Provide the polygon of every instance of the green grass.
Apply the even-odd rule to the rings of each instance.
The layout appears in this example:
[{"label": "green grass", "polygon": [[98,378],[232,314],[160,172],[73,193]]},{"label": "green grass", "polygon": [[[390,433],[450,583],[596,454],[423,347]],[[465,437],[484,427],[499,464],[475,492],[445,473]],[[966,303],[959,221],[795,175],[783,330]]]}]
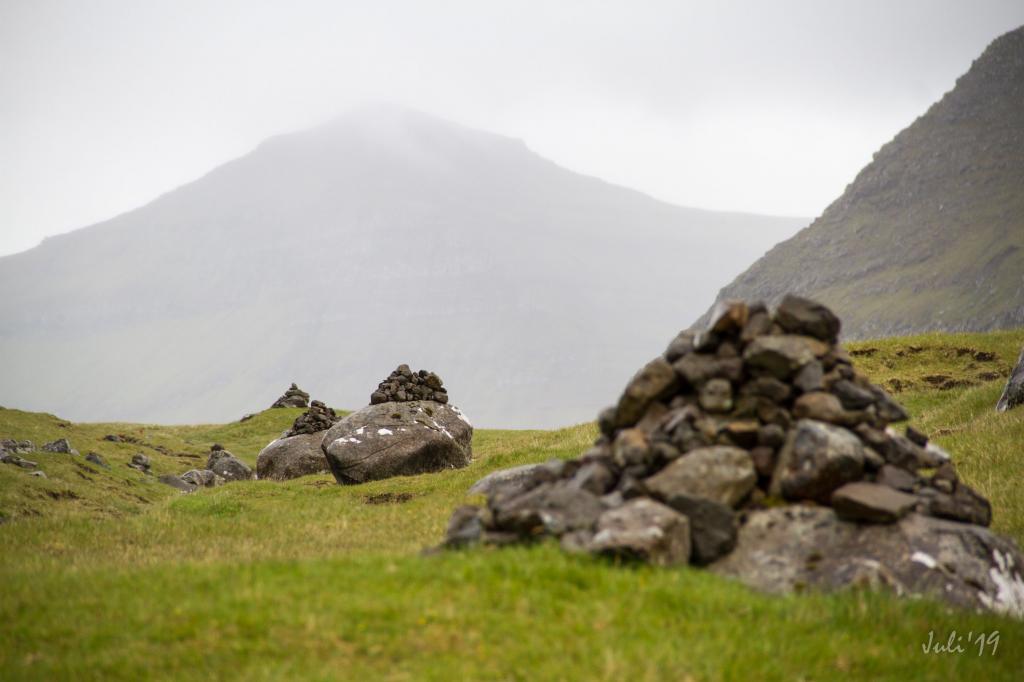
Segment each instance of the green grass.
[{"label": "green grass", "polygon": [[[82,453],[95,449],[111,463],[111,470],[86,471],[68,455],[32,454],[51,478],[39,480],[12,466],[0,466],[0,510],[10,521],[0,525],[0,679],[512,679],[687,680],[959,679],[1012,680],[1024,669],[1024,624],[992,616],[956,612],[926,600],[908,601],[868,592],[779,598],[757,594],[727,580],[696,569],[660,570],[565,555],[552,545],[420,555],[440,540],[451,508],[468,500],[465,492],[480,475],[505,466],[579,454],[597,433],[591,424],[553,431],[476,431],[473,464],[466,469],[342,488],[325,474],[286,482],[252,481],[182,495],[124,466],[136,450],[149,454],[158,473],[177,473],[203,463],[210,444],[217,441],[251,464],[261,446],[286,428],[299,410],[271,410],[241,424],[186,427],[68,424],[52,416],[1,410],[0,435],[44,441],[66,435]],[[1002,381],[989,380],[942,390],[918,379],[932,374],[977,375],[954,349],[965,346],[998,354],[989,364],[1006,368],[1024,340],[1019,333],[919,337],[851,344],[851,350],[878,349],[856,360],[875,380],[903,379],[909,387],[900,395],[920,425],[951,451],[963,476],[994,500],[996,528],[1024,540],[1023,466],[1024,410],[998,415],[992,409]],[[925,655],[919,650],[931,630],[943,638],[950,631],[1001,631],[997,655]],[[167,451],[102,441],[107,432],[130,434]]]}]

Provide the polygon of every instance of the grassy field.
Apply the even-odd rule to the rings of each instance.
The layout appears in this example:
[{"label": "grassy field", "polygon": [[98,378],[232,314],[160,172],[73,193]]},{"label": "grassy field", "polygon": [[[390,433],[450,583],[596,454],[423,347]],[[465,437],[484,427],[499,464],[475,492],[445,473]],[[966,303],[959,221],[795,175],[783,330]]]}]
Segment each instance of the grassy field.
[{"label": "grassy field", "polygon": [[[412,679],[789,680],[1019,679],[1024,666],[1024,622],[959,612],[925,600],[905,601],[870,592],[772,598],[696,569],[659,570],[568,556],[549,545],[501,550],[489,549],[421,556],[421,550],[439,542],[449,513],[477,478],[500,467],[579,454],[597,433],[591,424],[551,432],[477,430],[474,439],[475,460],[468,469],[347,487],[336,486],[330,476],[312,476],[284,483],[253,481],[182,495],[125,465],[136,451],[150,455],[157,475],[203,466],[210,444],[219,442],[251,465],[259,449],[287,426],[301,410],[271,410],[241,424],[184,427],[67,423],[55,417],[2,409],[0,437],[28,438],[38,443],[66,436],[80,452],[98,451],[111,466],[105,470],[68,455],[32,453],[49,478],[41,479],[8,464],[0,468],[0,679]],[[962,475],[994,501],[996,529],[1024,541],[1024,410],[998,415],[992,410],[1004,377],[1024,341],[1023,331],[980,335],[935,335],[852,344],[858,362],[873,378],[894,388],[922,427],[952,452]],[[924,655],[920,648],[932,632],[943,640],[951,631],[1001,633],[996,654]],[[129,436],[138,443],[115,443],[102,439],[108,433]]]}]

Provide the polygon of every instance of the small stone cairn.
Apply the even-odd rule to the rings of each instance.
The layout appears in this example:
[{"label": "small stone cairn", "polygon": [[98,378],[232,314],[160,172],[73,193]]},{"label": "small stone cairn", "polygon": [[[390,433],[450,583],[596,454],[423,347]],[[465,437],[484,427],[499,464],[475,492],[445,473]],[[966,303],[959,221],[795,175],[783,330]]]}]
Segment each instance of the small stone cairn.
[{"label": "small stone cairn", "polygon": [[305,434],[311,434],[327,430],[337,422],[340,418],[331,407],[327,407],[322,401],[312,400],[309,409],[295,420],[291,428],[282,435],[283,438]]},{"label": "small stone cairn", "polygon": [[308,393],[298,388],[296,384],[292,383],[282,396],[277,399],[271,406],[271,409],[278,408],[290,408],[299,407],[304,408],[308,407],[310,397]]},{"label": "small stone cairn", "polygon": [[545,536],[559,538],[563,549],[644,560],[656,564],[708,564],[732,552],[747,514],[782,506],[831,508],[840,519],[861,524],[891,524],[910,513],[987,527],[991,519],[990,502],[960,480],[948,454],[910,426],[902,434],[889,425],[909,416],[899,404],[855,369],[849,355],[837,344],[841,321],[824,305],[788,295],[773,313],[764,304],[720,303],[705,331],[680,333],[661,356],[645,365],[627,385],[617,404],[599,413],[600,437],[579,459],[537,465],[531,475],[487,492],[487,507],[464,506],[456,509],[448,525],[447,547],[478,543],[499,545],[531,541]]},{"label": "small stone cairn", "polygon": [[369,404],[373,405],[389,402],[406,402],[420,400],[432,401],[443,404],[447,404],[448,400],[447,390],[443,387],[443,382],[437,374],[422,369],[415,373],[405,363],[397,367],[378,387],[371,395]]}]

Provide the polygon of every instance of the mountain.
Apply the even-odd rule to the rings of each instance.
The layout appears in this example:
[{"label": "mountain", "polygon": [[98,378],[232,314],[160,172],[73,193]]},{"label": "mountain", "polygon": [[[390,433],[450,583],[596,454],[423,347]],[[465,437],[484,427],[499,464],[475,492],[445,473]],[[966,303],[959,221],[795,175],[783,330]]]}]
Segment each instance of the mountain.
[{"label": "mountain", "polygon": [[248,154],[136,210],[99,224],[46,240],[35,249],[0,259],[0,403],[81,420],[188,422],[231,419],[268,406],[291,381],[333,405],[354,409],[367,403],[371,391],[399,362],[436,371],[443,377],[455,403],[480,425],[501,427],[552,426],[592,419],[596,409],[613,398],[631,372],[701,311],[730,277],[807,221],[680,208],[560,167],[530,151],[521,141],[465,128],[409,109],[375,106],[355,110],[321,127],[270,139]]},{"label": "mountain", "polygon": [[996,39],[939,102],[882,148],[843,193],[819,218],[792,238],[777,245],[721,291],[718,299],[743,298],[776,302],[785,292],[798,292],[828,303],[844,321],[844,337],[863,338],[935,330],[958,331],[1024,326],[1024,26]]}]

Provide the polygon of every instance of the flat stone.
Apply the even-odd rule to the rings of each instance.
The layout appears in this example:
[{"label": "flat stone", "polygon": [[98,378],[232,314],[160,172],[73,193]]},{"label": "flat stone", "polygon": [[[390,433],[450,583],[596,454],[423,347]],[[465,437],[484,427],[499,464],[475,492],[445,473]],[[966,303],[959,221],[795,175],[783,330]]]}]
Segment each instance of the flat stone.
[{"label": "flat stone", "polygon": [[758,337],[747,346],[743,357],[749,367],[763,371],[780,380],[788,379],[804,366],[816,360],[816,351],[821,349],[823,354],[827,349],[807,337],[782,335]]},{"label": "flat stone", "polygon": [[896,490],[887,486],[868,482],[857,482],[843,485],[832,493],[831,504],[839,517],[845,520],[878,523],[888,523],[897,521],[911,511],[919,501],[917,497]]},{"label": "flat stone", "polygon": [[745,449],[728,446],[713,446],[694,450],[672,462],[658,473],[644,480],[644,485],[654,496],[671,504],[674,495],[682,494],[693,497],[702,497],[733,508],[748,495],[756,483],[757,477],[751,457]]},{"label": "flat stone", "polygon": [[841,326],[839,318],[825,306],[812,300],[790,294],[785,296],[775,311],[775,322],[786,331],[792,334],[808,335],[820,340],[832,343],[837,340]]}]

